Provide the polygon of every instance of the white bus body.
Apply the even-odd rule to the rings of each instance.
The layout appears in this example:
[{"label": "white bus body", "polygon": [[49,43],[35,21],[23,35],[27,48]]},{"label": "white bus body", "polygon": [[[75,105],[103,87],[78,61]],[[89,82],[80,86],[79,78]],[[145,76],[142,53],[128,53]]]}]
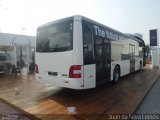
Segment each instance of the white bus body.
[{"label": "white bus body", "polygon": [[143,64],[143,50],[144,44],[143,40],[134,37],[130,37],[124,34],[82,16],[75,16],[63,19],[40,26],[37,31],[36,52],[36,80],[52,85],[75,89],[85,89],[94,88],[98,85],[113,80],[117,81],[120,77],[135,71],[141,69]]}]

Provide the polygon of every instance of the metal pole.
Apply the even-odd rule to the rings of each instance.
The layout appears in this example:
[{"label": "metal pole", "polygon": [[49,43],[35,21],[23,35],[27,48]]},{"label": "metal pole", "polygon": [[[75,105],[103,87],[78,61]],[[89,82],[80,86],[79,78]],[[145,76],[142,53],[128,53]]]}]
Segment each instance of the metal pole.
[{"label": "metal pole", "polygon": [[16,49],[16,45],[14,43],[14,64],[17,69],[17,60]]},{"label": "metal pole", "polygon": [[27,51],[27,74],[29,74],[29,59],[30,61],[29,52],[29,46],[28,44],[26,49]]},{"label": "metal pole", "polygon": [[19,64],[21,69],[22,69],[24,64],[22,58],[22,46],[20,46],[20,60]]}]

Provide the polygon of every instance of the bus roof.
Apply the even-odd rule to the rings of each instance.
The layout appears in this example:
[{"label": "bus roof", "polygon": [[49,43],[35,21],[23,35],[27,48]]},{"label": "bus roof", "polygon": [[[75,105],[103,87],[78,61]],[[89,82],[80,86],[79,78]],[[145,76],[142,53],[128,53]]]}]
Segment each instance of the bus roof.
[{"label": "bus roof", "polygon": [[81,15],[76,15],[69,17],[60,19],[55,21],[50,22],[42,25],[38,27],[38,29],[42,29],[41,28],[49,26],[53,24],[59,23],[65,21],[71,21],[69,20],[80,21],[85,20],[93,23],[100,26],[110,30],[123,36],[134,40],[138,42],[142,45],[145,46],[144,40],[132,34],[125,34],[112,28],[107,26],[95,21]]},{"label": "bus roof", "polygon": [[80,15],[76,15],[77,18],[77,16],[82,17],[80,18],[94,23],[107,29],[111,29],[110,30],[115,32],[123,36],[128,38],[133,39],[138,42],[142,44],[144,47],[145,45],[144,40],[140,38],[139,37],[132,34],[125,34],[112,28],[107,26],[95,21]]}]

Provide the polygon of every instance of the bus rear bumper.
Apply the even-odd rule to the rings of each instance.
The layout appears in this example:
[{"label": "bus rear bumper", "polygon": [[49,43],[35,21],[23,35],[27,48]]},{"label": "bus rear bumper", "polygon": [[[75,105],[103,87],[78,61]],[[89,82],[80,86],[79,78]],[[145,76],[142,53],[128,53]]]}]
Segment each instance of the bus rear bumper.
[{"label": "bus rear bumper", "polygon": [[68,88],[75,89],[79,90],[84,89],[84,85],[83,78],[79,78],[75,79],[76,78],[58,77],[50,76],[48,75],[36,74],[36,81],[47,84],[57,86]]}]

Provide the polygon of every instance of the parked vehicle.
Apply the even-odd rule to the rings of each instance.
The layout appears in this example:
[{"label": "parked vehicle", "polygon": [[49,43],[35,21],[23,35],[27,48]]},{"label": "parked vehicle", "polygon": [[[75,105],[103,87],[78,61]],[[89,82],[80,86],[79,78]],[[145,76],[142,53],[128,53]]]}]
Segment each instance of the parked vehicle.
[{"label": "parked vehicle", "polygon": [[50,84],[74,89],[86,89],[93,88],[106,82],[111,81],[118,82],[119,78],[123,76],[143,68],[145,62],[144,57],[144,48],[145,44],[143,40],[132,35],[124,34],[111,28],[101,24],[97,22],[82,16],[75,16],[55,21],[41,26],[37,29],[36,52],[36,66],[35,64],[36,72],[36,76],[37,80]]}]

